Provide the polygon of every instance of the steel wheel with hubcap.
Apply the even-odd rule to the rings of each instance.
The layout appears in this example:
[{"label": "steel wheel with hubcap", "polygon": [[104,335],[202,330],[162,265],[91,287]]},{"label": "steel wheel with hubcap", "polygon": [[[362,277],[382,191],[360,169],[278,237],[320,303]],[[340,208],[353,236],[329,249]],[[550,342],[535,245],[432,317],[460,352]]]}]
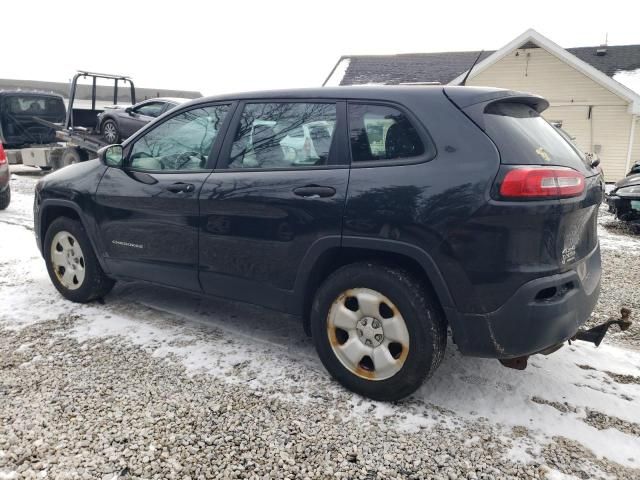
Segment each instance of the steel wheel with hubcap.
[{"label": "steel wheel with hubcap", "polygon": [[333,351],[344,367],[360,377],[372,380],[382,380],[392,377],[402,368],[409,350],[410,340],[405,321],[396,306],[380,292],[365,288],[355,288],[342,293],[332,305],[327,324],[327,331]]},{"label": "steel wheel with hubcap", "polygon": [[388,401],[401,399],[412,393],[435,371],[442,359],[446,344],[446,325],[435,302],[431,300],[428,285],[422,280],[400,267],[370,262],[359,262],[341,267],[328,277],[317,290],[311,309],[311,330],[316,349],[325,367],[338,381],[351,390],[374,399]]},{"label": "steel wheel with hubcap", "polygon": [[58,217],[51,222],[44,237],[43,250],[48,272],[52,282],[58,291],[66,298],[73,301],[83,303],[102,297],[112,289],[114,282],[105,275],[95,255],[90,241],[80,221],[67,217]]},{"label": "steel wheel with hubcap", "polygon": [[53,237],[50,256],[53,269],[58,279],[63,286],[70,290],[75,290],[81,286],[85,277],[85,262],[83,253],[78,242],[74,236],[68,232],[64,231],[60,231]]}]

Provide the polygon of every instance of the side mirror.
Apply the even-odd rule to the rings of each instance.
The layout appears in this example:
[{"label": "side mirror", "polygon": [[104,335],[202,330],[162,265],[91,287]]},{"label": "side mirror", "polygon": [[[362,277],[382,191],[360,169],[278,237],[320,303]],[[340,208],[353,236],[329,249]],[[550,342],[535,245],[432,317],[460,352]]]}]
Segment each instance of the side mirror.
[{"label": "side mirror", "polygon": [[125,113],[130,114],[128,115],[133,115],[134,112],[133,111],[132,107],[128,107],[126,108],[125,109]]},{"label": "side mirror", "polygon": [[117,168],[121,168],[123,164],[123,149],[122,145],[118,144],[114,144],[101,148],[98,152],[98,157],[101,162],[102,163],[107,166]]}]

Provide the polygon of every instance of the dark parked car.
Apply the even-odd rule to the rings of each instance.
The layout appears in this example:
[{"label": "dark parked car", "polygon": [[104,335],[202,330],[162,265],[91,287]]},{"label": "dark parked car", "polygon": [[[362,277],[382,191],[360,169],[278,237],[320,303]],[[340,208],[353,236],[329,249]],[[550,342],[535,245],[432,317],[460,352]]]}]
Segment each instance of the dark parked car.
[{"label": "dark parked car", "polygon": [[63,99],[60,95],[38,92],[33,92],[17,90],[5,90],[0,92],[0,141],[6,149],[17,148],[29,145],[41,145],[56,142],[55,130],[38,122],[33,118],[39,118],[54,123],[64,123],[66,111]]},{"label": "dark parked car", "polygon": [[148,123],[165,112],[189,100],[182,98],[154,98],[140,102],[135,105],[126,108],[116,105],[105,108],[104,112],[100,113],[97,120],[98,122],[97,129],[108,143],[116,143],[128,137]]},{"label": "dark parked car", "polygon": [[399,399],[413,392],[441,364],[449,330],[462,354],[512,360],[551,350],[573,336],[592,311],[599,295],[601,268],[596,215],[604,193],[601,176],[540,114],[549,104],[538,96],[497,89],[462,87],[342,87],[253,93],[205,98],[184,104],[152,122],[121,145],[105,147],[96,160],[70,166],[41,180],[36,186],[35,233],[53,283],[64,297],[82,303],[104,296],[118,279],[137,279],[189,291],[257,304],[301,316],[325,366],[345,387],[379,400]]},{"label": "dark parked car", "polygon": [[10,174],[8,160],[2,145],[0,142],[0,210],[4,210],[9,206],[10,202],[11,195],[10,188]]},{"label": "dark parked car", "polygon": [[614,188],[606,196],[606,201],[610,211],[614,213],[619,220],[640,224],[640,173],[633,173],[633,168],[629,175],[616,183]]}]

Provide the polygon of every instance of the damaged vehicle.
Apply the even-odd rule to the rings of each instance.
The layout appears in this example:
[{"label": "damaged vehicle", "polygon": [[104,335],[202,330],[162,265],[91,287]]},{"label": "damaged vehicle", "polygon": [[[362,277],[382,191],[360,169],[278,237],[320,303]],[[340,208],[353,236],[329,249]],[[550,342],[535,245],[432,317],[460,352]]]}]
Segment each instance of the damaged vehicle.
[{"label": "damaged vehicle", "polygon": [[540,96],[494,88],[437,86],[393,87],[325,88],[247,93],[204,98],[185,103],[161,115],[122,143],[102,148],[98,158],[57,171],[37,183],[34,207],[34,231],[53,285],[67,299],[81,303],[103,298],[117,281],[140,280],[181,290],[246,302],[299,316],[326,369],[348,389],[377,400],[397,400],[414,392],[441,364],[451,331],[451,342],[465,355],[498,359],[508,366],[523,369],[529,355],[552,352],[572,338],[601,342],[609,324],[584,332],[581,328],[595,307],[600,292],[601,262],[597,228],[598,209],[603,199],[604,183],[598,167],[587,160],[540,115],[550,104]]},{"label": "damaged vehicle", "polygon": [[610,212],[614,213],[619,220],[635,224],[640,225],[640,173],[631,174],[616,183],[614,188],[606,196],[606,201]]}]

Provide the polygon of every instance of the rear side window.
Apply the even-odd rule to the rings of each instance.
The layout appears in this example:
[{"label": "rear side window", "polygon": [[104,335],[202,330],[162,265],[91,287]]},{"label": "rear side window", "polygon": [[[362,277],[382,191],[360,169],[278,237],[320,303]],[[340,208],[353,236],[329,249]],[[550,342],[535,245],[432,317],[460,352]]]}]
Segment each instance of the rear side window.
[{"label": "rear side window", "polygon": [[26,115],[42,117],[51,117],[54,122],[59,122],[64,121],[65,115],[65,108],[62,99],[49,97],[42,97],[34,95],[27,95],[23,96],[10,96],[6,98],[5,103],[10,114],[19,115]]},{"label": "rear side window", "polygon": [[487,105],[484,112],[485,131],[496,144],[500,152],[501,158],[503,164],[545,165],[543,164],[565,166],[580,170],[585,168],[584,155],[560,134],[557,129],[549,123],[534,109],[522,103],[498,102]]},{"label": "rear side window", "polygon": [[234,139],[228,168],[299,168],[324,165],[328,163],[336,122],[336,105],[332,103],[312,103],[293,102],[289,103],[253,103],[245,105]]},{"label": "rear side window", "polygon": [[366,104],[349,104],[349,131],[353,162],[401,159],[415,157],[425,154],[425,147],[419,135],[406,116],[402,112],[395,108],[387,106]]}]

